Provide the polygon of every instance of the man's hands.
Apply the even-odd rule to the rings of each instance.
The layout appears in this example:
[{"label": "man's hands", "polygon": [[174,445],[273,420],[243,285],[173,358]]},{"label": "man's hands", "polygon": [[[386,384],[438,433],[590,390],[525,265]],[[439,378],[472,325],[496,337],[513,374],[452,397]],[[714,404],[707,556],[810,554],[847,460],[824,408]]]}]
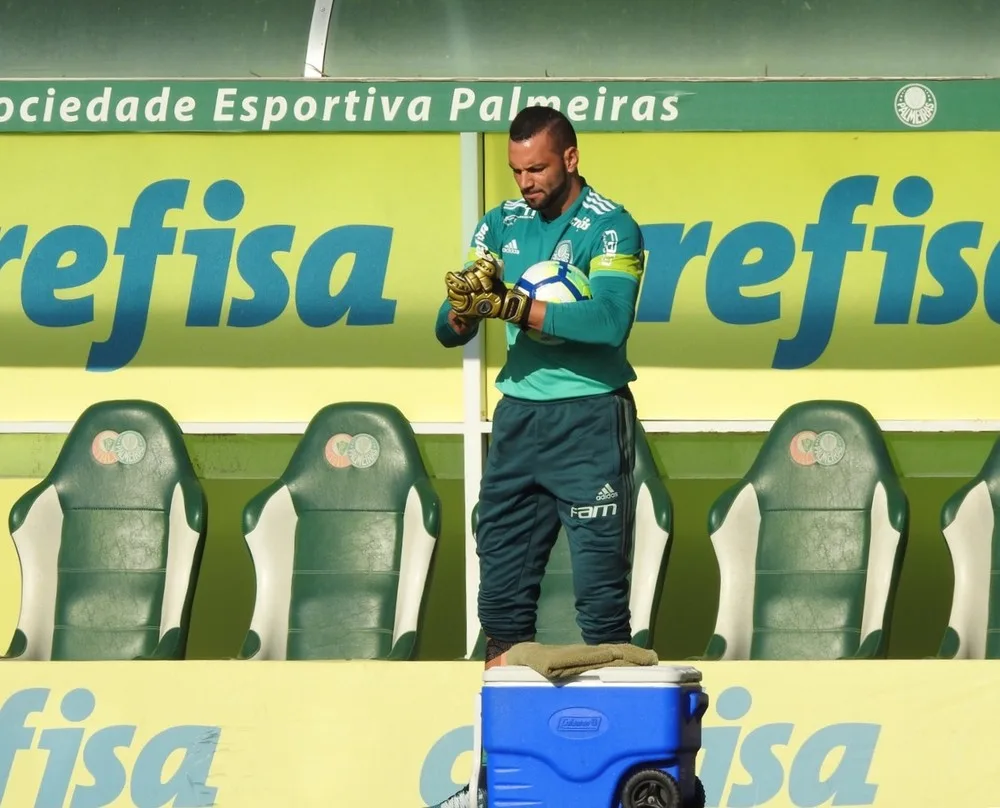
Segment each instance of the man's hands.
[{"label": "man's hands", "polygon": [[457,317],[463,320],[478,318],[497,318],[527,328],[532,299],[519,290],[508,288],[502,280],[502,267],[490,254],[480,258],[469,268],[460,272],[448,272],[445,279],[450,304]]}]

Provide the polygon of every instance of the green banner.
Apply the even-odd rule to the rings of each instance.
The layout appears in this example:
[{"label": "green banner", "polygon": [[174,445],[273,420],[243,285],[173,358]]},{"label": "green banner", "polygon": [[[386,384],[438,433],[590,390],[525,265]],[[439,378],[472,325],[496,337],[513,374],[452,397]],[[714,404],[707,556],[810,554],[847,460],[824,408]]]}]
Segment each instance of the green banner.
[{"label": "green banner", "polygon": [[394,81],[270,80],[44,80],[0,81],[0,132],[79,132],[120,131],[203,132],[414,132],[504,132],[517,111],[534,103],[559,107],[581,131],[824,131],[1000,130],[1000,79],[916,81],[892,80],[575,81]]}]

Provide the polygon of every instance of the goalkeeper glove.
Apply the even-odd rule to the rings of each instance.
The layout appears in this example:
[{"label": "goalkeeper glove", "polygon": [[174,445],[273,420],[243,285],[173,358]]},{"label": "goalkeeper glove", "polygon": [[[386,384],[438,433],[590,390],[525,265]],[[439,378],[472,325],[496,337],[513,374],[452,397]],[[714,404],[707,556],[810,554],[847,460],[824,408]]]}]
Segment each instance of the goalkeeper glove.
[{"label": "goalkeeper glove", "polygon": [[501,277],[502,268],[492,256],[486,255],[476,260],[469,268],[458,273],[450,272],[445,276],[450,304],[458,316],[501,319],[517,325],[522,329],[526,329],[532,300],[520,290],[506,287]]}]

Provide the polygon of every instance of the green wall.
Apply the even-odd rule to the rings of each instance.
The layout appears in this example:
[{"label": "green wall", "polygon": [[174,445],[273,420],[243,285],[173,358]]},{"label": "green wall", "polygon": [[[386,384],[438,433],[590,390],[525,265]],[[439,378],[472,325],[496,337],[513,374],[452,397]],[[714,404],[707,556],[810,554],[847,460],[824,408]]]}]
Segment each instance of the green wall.
[{"label": "green wall", "polygon": [[314,0],[187,0],[183,2],[154,2],[142,0],[5,0],[0,13],[0,76],[9,78],[98,77],[302,77]]},{"label": "green wall", "polygon": [[[995,33],[1000,27],[1000,4],[975,0],[629,0],[622,2],[587,0],[508,0],[502,5],[480,0],[326,0],[333,3],[324,73],[334,77],[660,77],[967,77],[1000,75],[1000,49],[995,47]],[[0,18],[0,77],[302,77],[313,8],[313,0],[189,0],[185,3],[123,2],[116,0],[5,0]]]},{"label": "green wall", "polygon": [[[655,456],[669,488],[675,507],[675,538],[663,601],[656,625],[655,646],[662,659],[680,659],[701,653],[712,629],[717,601],[718,573],[707,534],[706,515],[713,500],[748,468],[764,437],[758,434],[650,435]],[[241,510],[246,501],[282,471],[295,446],[296,436],[190,436],[186,438],[196,469],[205,482],[209,503],[209,530],[203,569],[196,597],[189,652],[192,658],[226,658],[236,655],[250,620],[254,592],[252,567],[240,530]],[[949,558],[938,523],[942,502],[978,471],[997,437],[993,434],[890,434],[886,436],[912,506],[912,530],[895,613],[890,655],[899,659],[933,655],[947,620],[952,582]],[[443,502],[443,534],[431,580],[418,659],[458,659],[464,652],[464,600],[462,443],[460,436],[419,436],[421,450]],[[33,479],[43,476],[56,457],[63,438],[57,435],[0,435],[0,477]]]},{"label": "green wall", "polygon": [[908,77],[998,75],[1000,62],[995,33],[1000,27],[1000,4],[973,0],[655,0],[545,0],[508,0],[501,6],[484,0],[397,2],[389,0],[335,0],[325,72],[336,77],[578,77]]}]

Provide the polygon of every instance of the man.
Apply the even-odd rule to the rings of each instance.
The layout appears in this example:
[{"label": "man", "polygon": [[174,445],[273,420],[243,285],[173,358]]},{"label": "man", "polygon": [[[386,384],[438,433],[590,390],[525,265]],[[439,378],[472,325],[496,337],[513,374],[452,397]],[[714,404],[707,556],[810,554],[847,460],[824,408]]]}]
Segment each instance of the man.
[{"label": "man", "polygon": [[[481,485],[476,548],[480,562],[479,618],[486,638],[486,668],[503,663],[509,647],[534,638],[537,600],[548,557],[561,525],[565,526],[571,549],[578,624],[586,644],[625,643],[631,641],[628,574],[633,522],[632,481],[636,411],[628,384],[637,378],[625,355],[644,264],[643,238],[636,222],[624,208],[597,193],[578,172],[577,138],[570,121],[557,110],[542,106],[526,108],[517,115],[509,129],[508,161],[523,198],[505,202],[485,214],[475,232],[464,271],[446,276],[447,298],[439,310],[435,334],[444,347],[462,346],[476,334],[484,317],[506,321],[507,360],[496,381],[503,396],[494,412],[491,444]],[[593,299],[555,305],[531,299],[510,287],[530,265],[552,258],[573,264],[589,275]],[[450,808],[472,806],[467,787],[441,805]],[[562,339],[560,344],[543,343],[528,337],[529,329]],[[481,786],[477,804],[486,802]]]}]

